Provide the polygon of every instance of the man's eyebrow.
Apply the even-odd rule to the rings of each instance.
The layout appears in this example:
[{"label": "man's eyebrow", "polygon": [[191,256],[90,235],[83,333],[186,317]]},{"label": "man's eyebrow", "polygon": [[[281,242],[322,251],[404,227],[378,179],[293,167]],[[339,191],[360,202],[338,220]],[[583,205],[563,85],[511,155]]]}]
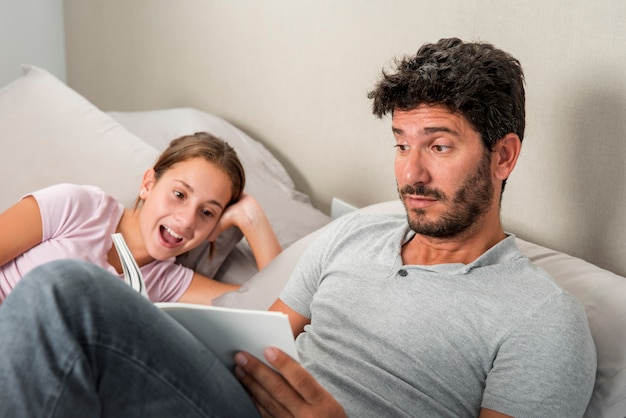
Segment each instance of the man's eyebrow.
[{"label": "man's eyebrow", "polygon": [[[184,181],[179,179],[175,179],[174,181],[179,183],[180,184],[189,191],[193,193],[194,192],[194,188],[190,185]],[[222,204],[215,200],[211,199],[206,202],[207,203],[217,206],[221,209],[223,210],[224,208]]]},{"label": "man's eyebrow", "polygon": [[451,134],[458,137],[459,133],[457,131],[452,129],[448,127],[439,127],[435,126],[437,127],[428,127],[423,130],[424,134],[432,134],[436,133],[443,132]]},{"label": "man's eyebrow", "polygon": [[[420,134],[427,135],[435,134],[441,132],[448,133],[455,136],[459,136],[459,133],[455,130],[448,127],[442,126],[436,126],[432,127],[427,127],[421,130]],[[405,133],[402,129],[392,126],[392,132],[398,135],[402,135]]]}]

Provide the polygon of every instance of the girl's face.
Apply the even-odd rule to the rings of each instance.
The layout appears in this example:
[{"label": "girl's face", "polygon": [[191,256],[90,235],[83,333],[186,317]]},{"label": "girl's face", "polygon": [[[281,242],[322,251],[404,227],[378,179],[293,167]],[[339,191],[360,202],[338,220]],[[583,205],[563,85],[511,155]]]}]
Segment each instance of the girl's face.
[{"label": "girl's face", "polygon": [[196,247],[206,240],[216,225],[231,198],[232,181],[221,168],[199,157],[176,163],[156,181],[154,169],[148,170],[144,176],[142,187],[144,201],[139,216],[139,225],[147,252],[153,259],[164,260],[182,254]]}]

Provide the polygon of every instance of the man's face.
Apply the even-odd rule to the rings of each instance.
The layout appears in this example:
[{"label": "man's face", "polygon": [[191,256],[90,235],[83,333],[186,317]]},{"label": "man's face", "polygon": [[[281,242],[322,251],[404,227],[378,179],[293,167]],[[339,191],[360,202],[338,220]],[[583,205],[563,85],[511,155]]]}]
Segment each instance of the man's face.
[{"label": "man's face", "polygon": [[392,127],[396,142],[395,174],[400,197],[405,206],[410,227],[418,234],[436,238],[450,238],[458,236],[475,226],[491,210],[498,210],[494,205],[494,180],[491,167],[491,154],[484,148],[480,136],[463,116],[451,113],[444,107],[423,105],[408,111],[395,110],[393,116]]}]

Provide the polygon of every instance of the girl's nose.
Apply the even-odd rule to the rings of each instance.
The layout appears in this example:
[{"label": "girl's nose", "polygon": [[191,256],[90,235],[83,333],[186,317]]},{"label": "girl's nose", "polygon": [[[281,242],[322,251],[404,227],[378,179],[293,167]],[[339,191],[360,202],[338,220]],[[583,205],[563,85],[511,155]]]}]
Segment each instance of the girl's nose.
[{"label": "girl's nose", "polygon": [[176,213],[175,218],[181,227],[188,229],[193,229],[195,222],[195,217],[196,213],[195,209],[190,208],[186,207],[180,210]]}]

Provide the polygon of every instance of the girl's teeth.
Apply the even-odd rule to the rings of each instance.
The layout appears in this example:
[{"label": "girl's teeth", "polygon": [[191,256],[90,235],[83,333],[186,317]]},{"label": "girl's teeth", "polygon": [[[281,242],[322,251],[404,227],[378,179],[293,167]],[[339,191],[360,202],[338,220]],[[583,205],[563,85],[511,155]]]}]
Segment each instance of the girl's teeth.
[{"label": "girl's teeth", "polygon": [[184,238],[173,231],[173,230],[166,226],[165,227],[166,231],[172,236],[177,239],[181,239]]}]

